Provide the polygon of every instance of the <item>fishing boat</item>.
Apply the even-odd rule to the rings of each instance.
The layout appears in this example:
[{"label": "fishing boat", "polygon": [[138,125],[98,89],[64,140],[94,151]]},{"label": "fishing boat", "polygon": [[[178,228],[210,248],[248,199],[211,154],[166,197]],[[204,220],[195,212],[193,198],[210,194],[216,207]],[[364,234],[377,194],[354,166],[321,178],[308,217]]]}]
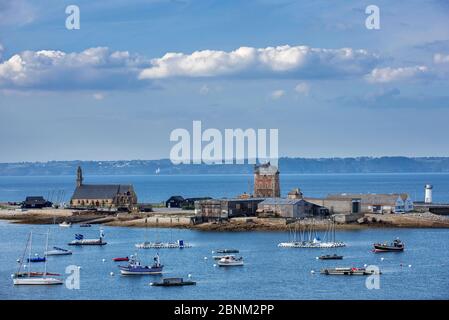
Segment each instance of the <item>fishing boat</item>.
[{"label": "fishing boat", "polygon": [[366,275],[381,274],[381,272],[380,271],[365,269],[367,268],[347,267],[342,267],[340,268],[334,268],[322,269],[320,273],[322,274],[329,275]]},{"label": "fishing boat", "polygon": [[[21,262],[18,270],[13,276],[13,285],[56,285],[63,284],[63,280],[55,277],[56,274],[51,274],[47,272],[47,259],[45,259],[44,270],[43,272],[35,272],[31,271],[31,267],[28,265],[28,272],[21,271],[24,266]],[[24,261],[24,257],[29,248],[28,261],[31,261],[32,243],[34,233],[30,232],[23,256],[21,260],[22,262]],[[46,237],[46,253],[48,246],[48,231]],[[46,256],[43,257],[46,258]]]},{"label": "fishing boat", "polygon": [[278,247],[287,248],[334,248],[345,247],[346,245],[344,242],[336,240],[335,231],[335,223],[333,219],[331,219],[328,225],[328,227],[324,236],[324,241],[321,240],[316,231],[314,224],[314,220],[311,225],[302,229],[300,223],[295,223],[294,230],[290,230],[290,241],[286,242],[282,242],[278,244]]},{"label": "fishing boat", "polygon": [[238,258],[233,255],[229,255],[223,257],[217,262],[218,266],[222,267],[225,266],[243,266],[244,264],[243,257],[240,257]]},{"label": "fishing boat", "polygon": [[52,256],[67,255],[71,255],[72,253],[72,251],[65,249],[54,246],[53,249],[54,250],[50,250],[45,253],[47,257],[48,256]]},{"label": "fishing boat", "polygon": [[118,257],[111,259],[115,262],[120,262],[127,261],[125,262],[129,261],[129,257]]},{"label": "fishing boat", "polygon": [[165,278],[161,280],[163,281],[157,282],[153,282],[149,284],[152,286],[181,286],[192,285],[196,285],[196,282],[188,280],[187,281],[182,278]]},{"label": "fishing boat", "polygon": [[382,252],[400,252],[404,251],[405,246],[403,242],[401,240],[397,239],[395,239],[392,243],[388,244],[389,243],[382,243],[384,244],[378,243],[374,244],[374,249],[373,251],[377,253]]},{"label": "fishing boat", "polygon": [[159,255],[155,255],[153,265],[149,266],[142,265],[140,261],[137,257],[137,254],[130,257],[129,265],[123,266],[118,266],[122,275],[145,275],[162,274],[163,266],[160,262]]},{"label": "fishing boat", "polygon": [[60,222],[59,227],[61,227],[68,228],[72,226],[72,224],[65,221],[61,223]]},{"label": "fishing boat", "polygon": [[97,239],[85,239],[83,235],[81,234],[76,234],[75,236],[75,240],[72,241],[67,244],[69,245],[79,246],[90,245],[101,245],[99,246],[105,245],[108,243],[103,240],[104,236],[104,234],[103,230],[100,230],[100,237]]},{"label": "fishing boat", "polygon": [[343,256],[335,254],[330,255],[330,254],[326,255],[319,256],[320,261],[321,260],[339,260],[343,259]]},{"label": "fishing boat", "polygon": [[235,253],[239,253],[239,250],[235,249],[219,249],[215,251],[215,252],[223,254]]}]

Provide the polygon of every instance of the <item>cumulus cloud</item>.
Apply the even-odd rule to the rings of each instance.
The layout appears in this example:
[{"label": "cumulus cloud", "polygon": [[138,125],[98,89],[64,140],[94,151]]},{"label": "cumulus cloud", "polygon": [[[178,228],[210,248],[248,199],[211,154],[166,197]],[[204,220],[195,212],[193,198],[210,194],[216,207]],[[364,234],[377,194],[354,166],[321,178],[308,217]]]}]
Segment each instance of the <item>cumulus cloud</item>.
[{"label": "cumulus cloud", "polygon": [[394,68],[389,67],[383,68],[377,68],[373,69],[370,73],[366,75],[366,79],[370,82],[375,83],[387,83],[395,81],[400,81],[410,79],[418,78],[429,73],[429,68],[421,65],[421,66],[404,67]]},{"label": "cumulus cloud", "polygon": [[260,48],[246,47],[241,47],[233,51],[206,50],[196,51],[190,54],[178,53],[167,53],[160,58],[152,59],[150,67],[143,70],[139,75],[139,79],[160,79],[174,77],[210,77],[234,75],[247,75],[294,76],[301,77],[342,76],[364,74],[373,68],[380,61],[380,57],[365,50],[356,50],[351,48],[331,49],[313,48],[306,46],[294,46],[284,45],[284,46]]},{"label": "cumulus cloud", "polygon": [[438,64],[449,63],[449,54],[445,54],[437,53],[436,55],[435,53],[433,60],[435,64]]},{"label": "cumulus cloud", "polygon": [[124,88],[142,85],[137,79],[138,72],[143,66],[144,62],[140,57],[131,55],[126,51],[112,51],[105,47],[89,48],[79,53],[69,53],[54,50],[26,51],[14,55],[0,64],[0,87],[7,89],[48,89],[53,90],[94,89],[106,90],[118,87]]},{"label": "cumulus cloud", "polygon": [[276,100],[284,96],[285,95],[285,91],[280,89],[278,90],[273,90],[275,91],[271,92],[270,97],[274,100]]},{"label": "cumulus cloud", "polygon": [[310,86],[305,82],[300,82],[302,83],[298,83],[295,87],[295,92],[296,92],[302,95],[307,96],[309,94],[310,90]]}]

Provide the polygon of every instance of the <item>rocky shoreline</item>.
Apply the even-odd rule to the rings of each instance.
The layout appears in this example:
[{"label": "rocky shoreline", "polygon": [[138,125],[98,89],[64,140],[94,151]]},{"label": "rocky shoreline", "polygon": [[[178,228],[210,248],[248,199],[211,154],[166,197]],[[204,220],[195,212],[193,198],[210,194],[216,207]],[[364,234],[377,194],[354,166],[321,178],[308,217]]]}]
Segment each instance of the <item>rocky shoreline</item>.
[{"label": "rocky shoreline", "polygon": [[[0,219],[9,221],[13,223],[30,224],[58,224],[65,221],[75,224],[81,223],[100,224],[109,226],[132,227],[167,227],[191,229],[201,231],[283,231],[290,230],[294,225],[288,223],[285,219],[273,218],[234,218],[224,222],[210,222],[198,224],[191,223],[191,217],[195,214],[190,211],[178,211],[132,214],[118,214],[110,215],[84,211],[76,211],[61,209],[51,209],[20,211],[14,210],[0,209]],[[449,216],[442,216],[427,212],[425,213],[393,214],[366,214],[356,221],[348,223],[337,223],[335,228],[339,230],[357,230],[369,228],[449,228]],[[301,221],[301,226],[312,226],[317,230],[326,230],[328,226],[328,220],[306,219]]]}]

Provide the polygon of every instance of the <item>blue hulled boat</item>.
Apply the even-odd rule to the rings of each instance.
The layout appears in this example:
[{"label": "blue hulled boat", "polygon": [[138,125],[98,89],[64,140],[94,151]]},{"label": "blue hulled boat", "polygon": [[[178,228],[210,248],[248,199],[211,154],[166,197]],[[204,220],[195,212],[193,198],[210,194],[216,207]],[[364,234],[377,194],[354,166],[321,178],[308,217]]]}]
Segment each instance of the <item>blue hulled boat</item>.
[{"label": "blue hulled boat", "polygon": [[154,263],[150,266],[146,266],[141,264],[136,255],[131,256],[128,265],[124,266],[118,266],[122,275],[144,275],[161,274],[164,266],[160,262],[159,254],[154,257]]}]

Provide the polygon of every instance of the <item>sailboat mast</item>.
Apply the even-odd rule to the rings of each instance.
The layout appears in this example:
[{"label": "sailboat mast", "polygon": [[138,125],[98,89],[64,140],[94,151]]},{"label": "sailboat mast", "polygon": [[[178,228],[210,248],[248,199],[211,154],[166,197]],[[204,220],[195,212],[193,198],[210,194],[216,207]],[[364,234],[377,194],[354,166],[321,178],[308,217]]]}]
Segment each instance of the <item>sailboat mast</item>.
[{"label": "sailboat mast", "polygon": [[32,244],[32,232],[30,232],[30,248],[28,262],[28,275],[30,278],[31,274],[31,260]]},{"label": "sailboat mast", "polygon": [[48,275],[47,274],[47,256],[48,246],[49,234],[49,230],[47,230],[46,239],[46,243],[44,257],[44,276]]}]

